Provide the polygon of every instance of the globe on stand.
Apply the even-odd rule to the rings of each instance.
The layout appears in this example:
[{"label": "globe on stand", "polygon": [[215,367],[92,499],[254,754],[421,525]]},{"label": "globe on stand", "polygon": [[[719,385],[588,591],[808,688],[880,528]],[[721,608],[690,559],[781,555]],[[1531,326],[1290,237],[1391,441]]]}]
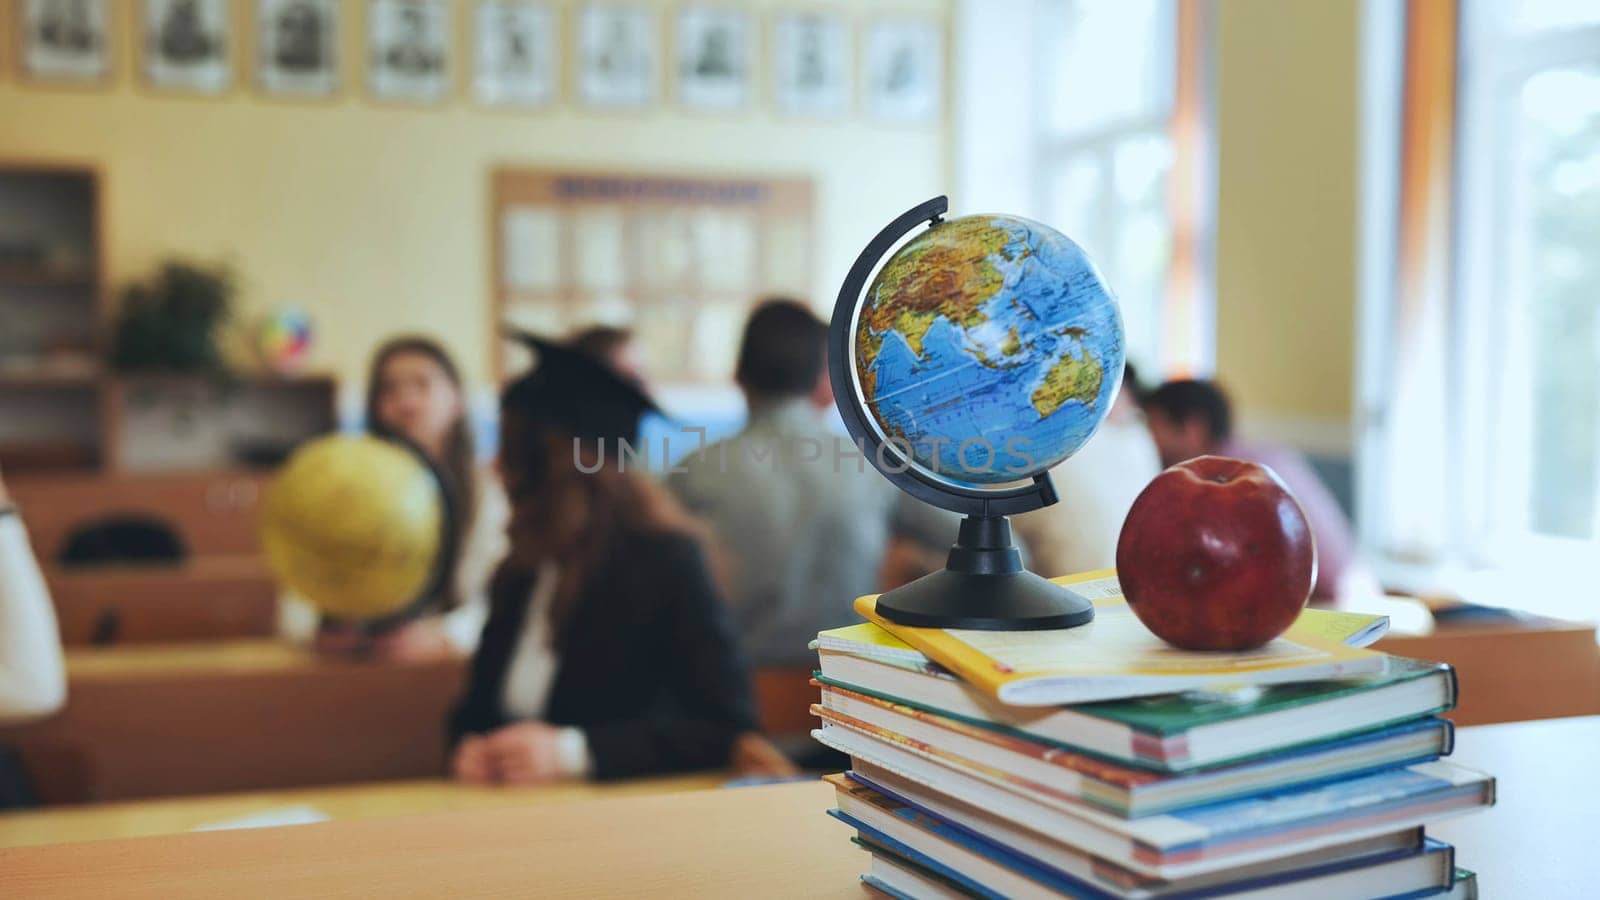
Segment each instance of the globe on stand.
[{"label": "globe on stand", "polygon": [[455,542],[455,516],[438,474],[419,450],[370,436],[329,435],[300,446],[268,487],[261,509],[261,536],[268,563],[278,580],[328,617],[363,624],[374,633],[407,618],[437,590],[449,570]]},{"label": "globe on stand", "polygon": [[[879,596],[876,610],[890,621],[913,626],[1013,630],[1075,627],[1094,618],[1090,601],[1023,568],[1006,517],[1056,503],[1048,470],[1080,449],[1099,427],[1119,389],[1124,365],[1123,328],[1118,304],[1097,269],[1078,245],[1052,228],[1016,216],[988,215],[944,219],[948,199],[939,196],[901,215],[870,242],[849,272],[838,296],[830,327],[829,368],[835,399],[847,428],[870,462],[895,485],[927,503],[965,515],[945,569]],[[867,286],[867,277],[895,244],[925,222],[929,226],[896,249]]]}]

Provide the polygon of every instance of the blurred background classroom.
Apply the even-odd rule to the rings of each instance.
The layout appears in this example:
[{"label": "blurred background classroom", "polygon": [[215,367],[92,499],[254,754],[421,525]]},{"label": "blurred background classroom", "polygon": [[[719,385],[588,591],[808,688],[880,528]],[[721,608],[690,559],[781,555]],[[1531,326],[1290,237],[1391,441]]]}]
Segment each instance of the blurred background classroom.
[{"label": "blurred background classroom", "polygon": [[[908,207],[948,193],[953,213],[1006,212],[1043,221],[1078,241],[1100,266],[1120,301],[1141,388],[1058,479],[1060,516],[1017,525],[1044,575],[1108,565],[1119,521],[1138,488],[1164,463],[1216,449],[1269,451],[1308,486],[1325,567],[1339,560],[1320,602],[1391,614],[1390,652],[1454,663],[1461,725],[1600,713],[1600,6],[1586,0],[885,0],[831,5],[803,1],[9,0],[0,9],[0,847],[228,824],[348,817],[680,789],[783,774],[810,760],[806,631],[852,621],[846,595],[897,583],[937,565],[954,530],[924,510],[897,508],[872,485],[765,492],[765,476],[747,488],[666,477],[701,444],[767,428],[834,429],[818,355],[766,369],[773,347],[815,346],[842,278],[864,243]],[[564,341],[660,410],[638,425],[652,473],[635,492],[672,497],[745,576],[721,582],[740,685],[721,705],[715,752],[623,759],[591,729],[575,754],[553,764],[534,787],[495,787],[453,737],[476,736],[470,657],[490,650],[492,574],[507,551],[495,462],[502,391],[535,358],[503,325]],[[399,631],[364,641],[301,608],[268,565],[259,528],[264,493],[295,447],[329,433],[400,433],[447,470],[474,515],[451,563],[456,585]],[[807,528],[848,534],[857,557],[818,551],[788,580],[749,578]],[[586,697],[545,672],[527,706],[582,723]],[[805,585],[828,584],[839,602],[813,607],[795,596]],[[789,298],[766,333],[750,317],[769,298]],[[571,726],[528,739],[568,754]]]}]

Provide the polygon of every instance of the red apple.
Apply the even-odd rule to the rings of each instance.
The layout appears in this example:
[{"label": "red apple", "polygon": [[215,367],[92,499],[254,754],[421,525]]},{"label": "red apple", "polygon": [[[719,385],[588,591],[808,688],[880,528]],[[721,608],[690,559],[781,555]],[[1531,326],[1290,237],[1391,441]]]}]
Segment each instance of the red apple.
[{"label": "red apple", "polygon": [[1289,629],[1304,607],[1316,578],[1315,543],[1303,511],[1278,476],[1264,465],[1226,457],[1201,456],[1167,468],[1139,493],[1123,525],[1117,547],[1117,573],[1128,604],[1144,625],[1162,639],[1183,649],[1240,651],[1262,645]]}]

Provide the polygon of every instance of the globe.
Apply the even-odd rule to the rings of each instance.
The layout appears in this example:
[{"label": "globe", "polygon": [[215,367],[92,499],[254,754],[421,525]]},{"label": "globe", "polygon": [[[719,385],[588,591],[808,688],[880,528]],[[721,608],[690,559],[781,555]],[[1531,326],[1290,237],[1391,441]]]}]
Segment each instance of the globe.
[{"label": "globe", "polygon": [[439,481],[418,456],[402,446],[370,436],[330,436],[311,441],[296,451],[267,489],[262,503],[261,536],[269,565],[280,581],[323,613],[338,618],[371,622],[405,610],[432,584],[438,566],[444,528],[449,522]]},{"label": "globe", "polygon": [[854,334],[856,374],[861,396],[883,436],[920,468],[953,482],[980,486],[1014,482],[1045,471],[1077,451],[1093,435],[1119,388],[1124,360],[1123,326],[1117,303],[1094,264],[1074,241],[1045,225],[1015,216],[977,215],[938,221],[901,247],[884,263],[862,300]]}]

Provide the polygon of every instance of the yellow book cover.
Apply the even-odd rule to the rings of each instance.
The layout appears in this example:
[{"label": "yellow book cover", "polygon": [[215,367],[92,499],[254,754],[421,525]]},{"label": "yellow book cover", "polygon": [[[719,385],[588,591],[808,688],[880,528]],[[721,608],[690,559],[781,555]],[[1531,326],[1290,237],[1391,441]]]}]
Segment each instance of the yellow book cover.
[{"label": "yellow book cover", "polygon": [[[889,622],[876,613],[876,594],[857,599],[855,608],[864,618],[1002,702],[1022,706],[1074,704],[1217,687],[1317,680],[1365,674],[1383,668],[1384,654],[1345,643],[1375,640],[1383,631],[1382,618],[1307,609],[1285,634],[1256,650],[1240,652],[1187,651],[1167,644],[1148,631],[1126,605],[1114,570],[1101,570],[1053,579],[1090,599],[1097,609],[1094,621],[1074,629],[1012,632],[910,627]],[[874,640],[885,651],[896,649]]]}]

